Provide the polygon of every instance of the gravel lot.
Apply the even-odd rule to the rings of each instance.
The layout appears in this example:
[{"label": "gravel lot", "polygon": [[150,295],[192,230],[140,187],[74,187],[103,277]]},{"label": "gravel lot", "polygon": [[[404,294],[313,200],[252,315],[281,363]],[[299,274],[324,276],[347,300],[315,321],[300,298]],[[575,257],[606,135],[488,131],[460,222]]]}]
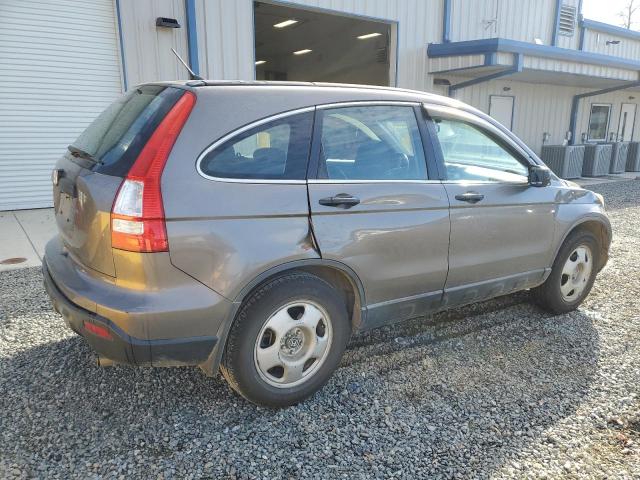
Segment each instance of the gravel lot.
[{"label": "gravel lot", "polygon": [[551,317],[527,303],[526,292],[356,337],[337,373],[324,390],[302,405],[277,412],[259,408],[242,401],[220,378],[208,379],[197,369],[99,368],[92,363],[93,355],[81,339],[65,328],[62,318],[51,310],[37,268],[0,273],[0,477],[241,478],[640,478],[640,180],[599,186],[595,189],[605,195],[615,234],[612,258],[583,307],[569,315]]}]

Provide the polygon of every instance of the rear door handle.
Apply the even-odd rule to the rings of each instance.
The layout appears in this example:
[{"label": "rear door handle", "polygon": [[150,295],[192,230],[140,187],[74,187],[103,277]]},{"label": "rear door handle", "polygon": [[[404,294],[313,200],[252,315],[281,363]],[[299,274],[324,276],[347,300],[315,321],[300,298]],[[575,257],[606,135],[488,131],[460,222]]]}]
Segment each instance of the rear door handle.
[{"label": "rear door handle", "polygon": [[455,199],[457,200],[467,202],[473,204],[477,203],[484,199],[484,195],[476,192],[465,192],[467,193],[455,195]]},{"label": "rear door handle", "polygon": [[342,193],[334,196],[320,199],[319,202],[321,205],[342,208],[347,209],[357,205],[360,203],[360,199],[349,194]]}]

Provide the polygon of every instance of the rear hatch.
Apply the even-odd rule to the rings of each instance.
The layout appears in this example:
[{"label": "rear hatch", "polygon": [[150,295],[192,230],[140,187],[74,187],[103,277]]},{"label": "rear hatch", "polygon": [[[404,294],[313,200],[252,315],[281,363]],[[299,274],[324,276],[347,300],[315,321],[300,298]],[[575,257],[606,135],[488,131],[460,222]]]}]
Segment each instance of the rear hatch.
[{"label": "rear hatch", "polygon": [[141,151],[162,120],[185,92],[179,88],[161,85],[145,85],[137,87],[110,105],[69,147],[67,152],[58,161],[53,173],[53,195],[56,220],[59,231],[66,248],[78,263],[107,275],[116,276],[111,245],[111,210],[119,188]]}]

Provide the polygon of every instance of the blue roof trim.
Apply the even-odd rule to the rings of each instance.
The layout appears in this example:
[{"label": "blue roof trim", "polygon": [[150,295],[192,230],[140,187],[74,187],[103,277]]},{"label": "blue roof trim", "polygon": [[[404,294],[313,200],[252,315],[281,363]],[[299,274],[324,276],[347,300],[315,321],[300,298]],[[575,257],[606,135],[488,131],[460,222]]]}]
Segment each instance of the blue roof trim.
[{"label": "blue roof trim", "polygon": [[473,40],[440,44],[429,44],[427,53],[430,58],[446,57],[453,56],[486,54],[495,52],[508,53],[515,53],[553,59],[589,64],[594,64],[617,68],[633,70],[640,70],[640,62],[624,58],[557,47],[540,45],[514,40],[498,38]]},{"label": "blue roof trim", "polygon": [[638,40],[640,40],[640,32],[592,20],[587,19],[583,19],[581,23],[581,27],[604,33],[607,33],[618,36]]},{"label": "blue roof trim", "polygon": [[555,15],[554,22],[554,26],[552,32],[551,46],[557,46],[557,42],[559,33],[560,23],[560,17],[562,4],[562,0],[556,0]]},{"label": "blue roof trim", "polygon": [[189,60],[190,67],[196,75],[200,74],[199,69],[198,46],[197,37],[196,14],[195,0],[185,0],[186,19],[187,27],[187,36]]}]

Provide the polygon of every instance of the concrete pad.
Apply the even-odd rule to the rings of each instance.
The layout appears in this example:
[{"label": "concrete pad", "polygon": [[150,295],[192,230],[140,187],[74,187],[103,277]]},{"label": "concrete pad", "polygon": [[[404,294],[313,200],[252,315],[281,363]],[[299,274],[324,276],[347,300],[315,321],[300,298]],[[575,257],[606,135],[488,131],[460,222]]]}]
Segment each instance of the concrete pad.
[{"label": "concrete pad", "polygon": [[44,257],[44,249],[47,242],[57,234],[57,230],[54,213],[53,209],[49,208],[47,209],[27,210],[15,211],[14,214],[20,224],[27,235],[40,258]]},{"label": "concrete pad", "polygon": [[611,174],[606,176],[600,177],[582,177],[578,179],[570,180],[584,187],[595,185],[625,181],[634,180],[640,180],[640,173],[636,172],[625,172],[618,174]]},{"label": "concrete pad", "polygon": [[[41,265],[41,260],[37,254],[29,239],[16,218],[13,212],[0,212],[0,271],[21,268],[37,266]],[[17,263],[13,263],[12,259],[16,259]],[[18,259],[25,259],[19,262]]]}]

